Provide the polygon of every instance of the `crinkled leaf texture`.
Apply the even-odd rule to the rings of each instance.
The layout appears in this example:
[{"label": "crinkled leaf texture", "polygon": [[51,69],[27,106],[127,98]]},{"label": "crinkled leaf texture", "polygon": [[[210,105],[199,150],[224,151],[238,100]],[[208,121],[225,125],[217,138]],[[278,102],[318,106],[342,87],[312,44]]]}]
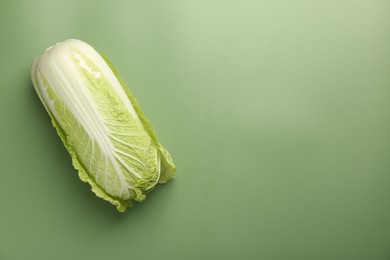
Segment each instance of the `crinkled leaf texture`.
[{"label": "crinkled leaf texture", "polygon": [[40,99],[47,111],[58,134],[72,158],[73,165],[77,170],[81,180],[90,184],[94,193],[99,197],[115,205],[119,211],[123,212],[128,207],[132,205],[132,200],[143,201],[147,193],[158,183],[164,183],[174,176],[176,167],[169,154],[159,142],[152,127],[141,110],[136,100],[109,62],[84,41],[70,39],[48,48],[43,54],[36,58],[32,66],[31,75],[34,87]]}]

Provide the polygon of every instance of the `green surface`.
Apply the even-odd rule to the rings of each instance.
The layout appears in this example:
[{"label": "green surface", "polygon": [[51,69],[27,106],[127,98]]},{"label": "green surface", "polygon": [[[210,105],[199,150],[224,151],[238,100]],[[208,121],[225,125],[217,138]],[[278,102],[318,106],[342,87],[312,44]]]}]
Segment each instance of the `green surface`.
[{"label": "green surface", "polygon": [[[382,260],[390,258],[390,3],[384,0],[358,1],[286,1],[171,0],[141,1],[4,1],[0,1],[0,73],[2,81],[0,91],[1,143],[0,204],[0,260],[47,259],[250,259]],[[155,128],[160,140],[170,152],[178,167],[176,179],[166,185],[157,187],[144,202],[122,214],[109,204],[95,197],[88,185],[79,180],[67,154],[33,88],[29,76],[30,64],[37,54],[54,43],[72,37],[86,41],[108,56],[131,89]]]}]

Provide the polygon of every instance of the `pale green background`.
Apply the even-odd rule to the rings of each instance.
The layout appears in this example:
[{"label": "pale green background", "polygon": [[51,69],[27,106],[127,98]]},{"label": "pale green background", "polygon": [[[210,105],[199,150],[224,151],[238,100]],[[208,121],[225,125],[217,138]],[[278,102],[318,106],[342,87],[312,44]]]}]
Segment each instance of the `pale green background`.
[{"label": "pale green background", "polygon": [[[390,0],[316,0],[246,0],[64,1],[4,1],[0,2],[0,92],[0,142],[1,146],[0,201],[0,260],[91,259],[186,259],[383,260],[390,258]],[[29,77],[29,67],[34,57],[51,44],[72,37],[87,41],[108,56],[134,93],[178,167],[176,180],[154,190],[145,202],[120,215],[111,205],[93,196],[88,186],[79,180],[67,154],[33,90]]]}]

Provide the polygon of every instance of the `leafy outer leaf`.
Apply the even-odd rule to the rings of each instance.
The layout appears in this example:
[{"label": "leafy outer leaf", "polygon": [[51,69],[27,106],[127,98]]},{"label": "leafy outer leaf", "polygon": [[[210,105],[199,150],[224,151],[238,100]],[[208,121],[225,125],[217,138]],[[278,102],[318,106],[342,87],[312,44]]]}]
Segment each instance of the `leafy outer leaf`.
[{"label": "leafy outer leaf", "polygon": [[164,183],[174,176],[176,167],[169,154],[159,142],[153,129],[140,108],[138,103],[107,59],[103,59],[92,47],[82,41],[70,39],[49,48],[35,60],[32,66],[31,74],[34,87],[43,104],[51,117],[52,123],[72,158],[73,166],[77,169],[81,180],[90,184],[94,193],[116,206],[119,211],[124,211],[131,203],[132,199],[140,201],[144,200],[145,196],[157,183]]}]

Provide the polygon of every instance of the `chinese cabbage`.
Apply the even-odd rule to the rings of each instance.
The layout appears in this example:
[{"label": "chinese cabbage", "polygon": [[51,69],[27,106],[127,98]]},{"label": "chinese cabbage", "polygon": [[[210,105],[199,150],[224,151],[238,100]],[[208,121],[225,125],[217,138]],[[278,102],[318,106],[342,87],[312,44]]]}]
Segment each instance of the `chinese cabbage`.
[{"label": "chinese cabbage", "polygon": [[119,211],[123,211],[132,204],[132,200],[143,201],[147,193],[158,183],[163,183],[172,178],[176,168],[169,154],[159,142],[151,125],[146,118],[132,94],[107,60],[86,43],[79,40],[70,39],[49,48],[42,54],[36,58],[32,65],[31,76],[34,87],[40,99],[51,118],[52,123],[72,158],[73,165],[77,170],[81,180],[90,184],[94,193],[99,197],[104,199],[116,206]]}]

